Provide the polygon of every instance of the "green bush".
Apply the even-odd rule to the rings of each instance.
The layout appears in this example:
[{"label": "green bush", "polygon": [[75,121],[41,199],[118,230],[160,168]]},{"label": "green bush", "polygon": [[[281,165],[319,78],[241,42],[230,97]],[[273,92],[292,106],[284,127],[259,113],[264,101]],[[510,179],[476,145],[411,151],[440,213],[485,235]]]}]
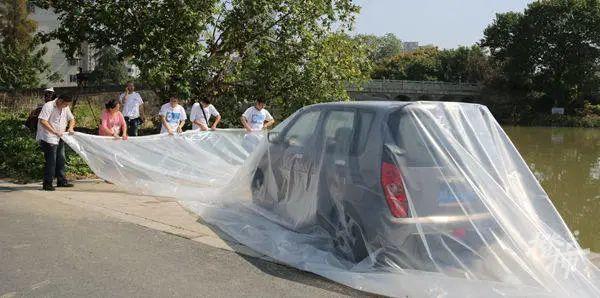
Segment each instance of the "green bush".
[{"label": "green bush", "polygon": [[595,115],[600,117],[600,104],[595,104],[597,105],[592,104],[588,101],[585,101],[584,104],[583,108],[581,110],[580,114],[584,116],[590,116]]},{"label": "green bush", "polygon": [[[19,182],[25,183],[33,181],[40,181],[43,177],[44,162],[43,155],[38,144],[35,140],[35,136],[26,128],[23,125],[27,115],[22,113],[16,114],[11,114],[4,112],[0,112],[0,177],[11,178]],[[92,172],[82,159],[69,148],[66,149],[67,171],[67,175],[71,178],[79,178],[92,176]]]}]

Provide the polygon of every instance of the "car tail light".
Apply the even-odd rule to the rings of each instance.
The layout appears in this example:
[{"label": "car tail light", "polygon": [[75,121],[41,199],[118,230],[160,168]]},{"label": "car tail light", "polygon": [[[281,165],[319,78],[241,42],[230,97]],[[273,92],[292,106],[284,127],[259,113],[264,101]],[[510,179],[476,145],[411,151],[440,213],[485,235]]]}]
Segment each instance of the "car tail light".
[{"label": "car tail light", "polygon": [[452,231],[452,235],[460,239],[464,239],[466,235],[466,229],[464,228],[456,228]]},{"label": "car tail light", "polygon": [[381,182],[389,209],[394,217],[400,218],[404,218],[408,216],[409,208],[406,193],[402,176],[399,168],[394,164],[383,162],[381,169]]}]

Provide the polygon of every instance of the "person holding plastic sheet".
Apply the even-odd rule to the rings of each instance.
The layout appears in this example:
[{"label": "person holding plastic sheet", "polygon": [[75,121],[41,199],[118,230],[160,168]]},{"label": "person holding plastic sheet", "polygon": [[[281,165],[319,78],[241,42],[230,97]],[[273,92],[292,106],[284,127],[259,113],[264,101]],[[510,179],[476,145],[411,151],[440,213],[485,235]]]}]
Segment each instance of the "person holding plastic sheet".
[{"label": "person holding plastic sheet", "polygon": [[127,124],[128,129],[127,134],[133,136],[138,136],[138,132],[139,128],[144,121],[144,112],[143,105],[144,103],[139,93],[134,91],[135,89],[133,82],[129,81],[128,80],[127,85],[125,92],[120,95],[119,100],[123,108],[123,115]]},{"label": "person holding plastic sheet", "polygon": [[38,118],[36,140],[39,141],[41,149],[44,153],[45,163],[43,189],[47,191],[54,191],[53,181],[56,176],[58,187],[72,187],[73,185],[66,180],[65,173],[65,158],[64,143],[61,138],[66,129],[69,134],[74,134],[75,119],[70,110],[69,106],[72,101],[70,97],[63,95],[54,100],[48,102],[44,104]]},{"label": "person holding plastic sheet", "polygon": [[241,116],[241,121],[244,127],[247,132],[244,137],[242,142],[242,146],[246,151],[251,152],[255,149],[260,142],[262,135],[258,133],[264,129],[274,125],[274,119],[271,115],[265,108],[266,102],[261,99],[257,99],[254,106],[248,108]]},{"label": "person holding plastic sheet", "polygon": [[[212,105],[208,99],[201,99],[199,104],[198,102],[193,104],[190,114],[190,120],[192,124],[193,129],[200,129],[203,131],[211,130],[215,130],[219,122],[221,121],[221,117],[219,113],[216,108]],[[212,125],[209,125],[211,116],[215,116],[217,118]]]},{"label": "person holding plastic sheet", "polygon": [[254,106],[250,107],[243,113],[241,117],[241,121],[245,129],[249,132],[256,131],[260,131],[264,128],[267,128],[274,124],[274,120],[270,113],[264,108],[266,104],[264,100],[258,98]]},{"label": "person holding plastic sheet", "polygon": [[43,97],[44,103],[39,104],[34,110],[30,111],[30,112],[26,121],[24,125],[28,128],[33,132],[35,132],[37,127],[38,119],[40,113],[44,104],[48,102],[56,99],[56,94],[53,87],[49,87],[49,88],[44,89]]},{"label": "person holding plastic sheet", "polygon": [[123,115],[120,111],[120,105],[118,101],[114,99],[112,99],[105,104],[105,109],[102,114],[101,119],[101,124],[99,127],[99,134],[103,136],[112,136],[116,139],[120,139],[122,133],[122,140],[128,140],[128,134],[127,125]]},{"label": "person holding plastic sheet", "polygon": [[161,129],[161,133],[167,133],[172,136],[175,132],[182,133],[183,131],[182,129],[184,125],[187,118],[186,112],[183,107],[179,105],[179,101],[178,97],[174,95],[170,97],[170,102],[163,105],[162,106],[159,113],[162,125]]}]

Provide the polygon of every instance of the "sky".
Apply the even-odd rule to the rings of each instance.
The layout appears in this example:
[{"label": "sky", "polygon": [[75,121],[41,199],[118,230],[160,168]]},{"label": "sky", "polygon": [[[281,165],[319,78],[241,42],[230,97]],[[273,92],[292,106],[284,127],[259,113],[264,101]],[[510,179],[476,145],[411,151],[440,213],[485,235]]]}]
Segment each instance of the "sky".
[{"label": "sky", "polygon": [[362,7],[355,26],[355,33],[382,35],[389,33],[393,33],[403,41],[418,41],[421,45],[432,44],[442,48],[454,48],[461,45],[471,45],[483,38],[483,30],[495,19],[495,14],[510,11],[523,11],[531,1],[525,0],[355,0],[354,2]]}]

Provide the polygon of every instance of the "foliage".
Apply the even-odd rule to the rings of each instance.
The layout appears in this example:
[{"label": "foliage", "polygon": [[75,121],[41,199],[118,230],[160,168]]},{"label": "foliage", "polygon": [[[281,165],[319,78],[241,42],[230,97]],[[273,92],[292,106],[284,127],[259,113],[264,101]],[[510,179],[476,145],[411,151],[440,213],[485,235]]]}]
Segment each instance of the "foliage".
[{"label": "foliage", "polygon": [[592,104],[588,101],[585,101],[583,105],[583,107],[579,113],[585,116],[588,115],[595,115],[600,116],[600,104]]},{"label": "foliage", "polygon": [[462,46],[455,49],[444,50],[439,52],[439,71],[438,78],[443,81],[454,82],[485,83],[491,79],[495,72],[489,62],[488,57],[480,47],[476,45],[469,47]]},{"label": "foliage", "polygon": [[[45,48],[35,51],[36,45],[32,45],[28,48],[17,47],[13,45],[0,42],[0,68],[0,90],[9,91],[16,91],[26,89],[39,87],[41,83],[40,78],[40,74],[49,71],[49,66],[42,58],[45,53]],[[48,78],[55,79],[55,75],[49,75]]]},{"label": "foliage", "polygon": [[38,143],[30,136],[30,132],[26,128],[22,128],[23,121],[21,121],[22,117],[13,117],[6,115],[1,115],[0,122],[0,172],[1,176],[14,178],[21,181],[38,180],[43,177],[43,167],[44,161]]},{"label": "foliage", "polygon": [[533,106],[536,99],[547,102],[541,106],[556,105],[566,107],[571,114],[577,108],[582,106],[584,100],[591,97],[600,87],[600,0],[550,0],[532,2],[523,13],[511,12],[497,15],[493,23],[485,29],[481,45],[489,49],[494,62],[501,70],[500,85],[502,89],[521,90],[526,96],[519,97],[524,100],[529,99],[528,105]]},{"label": "foliage", "polygon": [[55,79],[56,75],[50,73],[48,64],[43,61],[43,56],[46,52],[46,48],[40,46],[40,40],[33,35],[36,29],[36,23],[28,18],[27,0],[1,0],[0,6],[0,90],[16,91],[28,88],[38,87],[40,84],[40,76],[44,75],[51,80]]},{"label": "foliage", "polygon": [[[39,180],[43,178],[44,161],[43,156],[38,144],[28,129],[23,127],[27,114],[19,114],[0,112],[0,176],[12,178],[20,182],[27,182]],[[71,149],[66,150],[67,166],[67,175],[71,177],[84,177],[92,175],[92,172],[81,158],[75,154]]]},{"label": "foliage", "polygon": [[90,74],[89,79],[90,83],[97,85],[120,84],[124,84],[129,78],[126,65],[120,59],[117,51],[118,50],[111,46],[107,46],[100,49],[94,56],[97,62],[95,68]]},{"label": "foliage", "polygon": [[438,58],[439,56],[439,50],[435,47],[423,47],[425,48],[420,48],[415,51],[407,52],[402,53],[387,60],[382,64],[377,67],[372,75],[373,78],[378,79],[416,80],[430,81],[439,79],[440,62]]},{"label": "foliage", "polygon": [[353,38],[357,40],[357,41],[366,46],[369,52],[368,56],[369,60],[376,64],[394,56],[401,54],[403,49],[403,45],[401,40],[396,36],[392,33],[388,33],[382,36],[360,34]]},{"label": "foliage", "polygon": [[2,17],[0,20],[0,31],[3,37],[6,41],[14,43],[18,42],[24,45],[28,45],[33,42],[33,37],[31,33],[36,30],[36,23],[28,18],[27,1],[16,0],[2,0],[0,3],[0,13]]},{"label": "foliage", "polygon": [[102,101],[98,102],[94,102],[93,104],[89,101],[80,101],[76,111],[74,114],[76,121],[78,127],[83,127],[90,130],[89,133],[94,134],[98,134],[98,128],[103,109],[104,109]]},{"label": "foliage", "polygon": [[[191,0],[144,0],[127,2],[95,1],[82,1],[58,0],[54,1],[37,1],[39,5],[52,7],[59,16],[60,26],[47,37],[57,38],[68,55],[76,55],[80,42],[86,41],[97,48],[113,46],[121,50],[119,55],[139,67],[143,78],[159,94],[178,92],[185,98],[202,97],[224,101],[248,101],[260,97],[283,103],[290,107],[303,103],[348,98],[343,89],[344,83],[365,79],[368,61],[362,57],[367,55],[359,44],[341,34],[349,29],[359,8],[350,0],[322,0],[300,1],[266,0],[209,1]],[[236,106],[237,102],[226,102],[225,105]],[[359,63],[349,67],[350,61]]]},{"label": "foliage", "polygon": [[234,123],[223,123],[239,125],[239,118],[244,109],[253,104],[254,99],[261,98],[267,99],[271,108],[276,108],[272,112],[277,119],[281,120],[303,106],[323,101],[348,99],[345,89],[347,82],[351,82],[367,73],[369,64],[366,58],[366,49],[344,34],[329,34],[323,40],[307,49],[299,50],[295,59],[305,59],[301,67],[289,64],[286,60],[290,59],[288,49],[284,48],[275,50],[268,44],[264,50],[259,46],[258,52],[250,54],[254,56],[246,60],[247,64],[242,66],[240,76],[251,79],[252,83],[238,86],[237,91],[228,94],[232,100],[226,101],[220,101],[220,109],[225,111],[224,118],[231,119]]},{"label": "foliage", "polygon": [[482,83],[487,82],[494,74],[494,70],[489,61],[488,57],[480,47],[475,45],[470,47],[460,47],[456,49],[440,50],[435,47],[423,47],[411,52],[405,52],[377,63],[372,74],[373,79],[422,80],[435,80],[451,82],[459,82]]}]

